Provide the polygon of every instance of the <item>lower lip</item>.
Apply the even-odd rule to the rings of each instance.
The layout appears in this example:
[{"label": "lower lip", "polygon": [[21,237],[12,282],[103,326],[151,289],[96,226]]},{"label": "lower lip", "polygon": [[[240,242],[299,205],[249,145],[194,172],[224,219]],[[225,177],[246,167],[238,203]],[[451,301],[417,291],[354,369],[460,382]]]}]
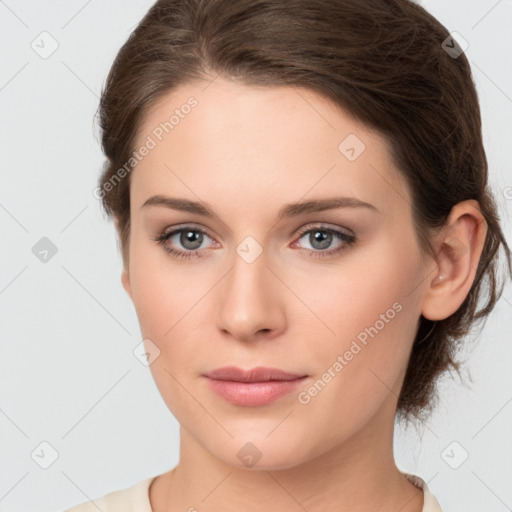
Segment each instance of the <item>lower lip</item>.
[{"label": "lower lip", "polygon": [[207,377],[208,384],[213,391],[229,402],[237,405],[250,406],[259,406],[266,405],[293,391],[302,384],[307,377],[303,377],[292,380],[256,382],[246,383],[242,382],[219,380],[212,379]]}]

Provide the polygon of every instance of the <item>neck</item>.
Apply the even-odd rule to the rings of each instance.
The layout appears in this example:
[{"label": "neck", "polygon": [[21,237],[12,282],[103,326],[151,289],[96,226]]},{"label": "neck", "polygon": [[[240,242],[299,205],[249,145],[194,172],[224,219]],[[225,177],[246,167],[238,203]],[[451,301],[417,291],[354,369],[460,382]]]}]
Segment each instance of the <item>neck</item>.
[{"label": "neck", "polygon": [[423,507],[423,492],[407,480],[395,465],[393,454],[393,438],[394,422],[387,422],[390,428],[383,428],[384,423],[375,418],[353,436],[318,456],[287,469],[272,469],[240,468],[227,464],[215,457],[192,437],[187,430],[181,428],[180,445],[180,460],[174,471],[157,477],[150,489],[150,500],[154,512],[171,512],[182,510],[237,512],[259,512],[263,508],[269,512],[298,511],[299,507],[310,512],[360,512],[372,510],[400,512],[421,512]]}]

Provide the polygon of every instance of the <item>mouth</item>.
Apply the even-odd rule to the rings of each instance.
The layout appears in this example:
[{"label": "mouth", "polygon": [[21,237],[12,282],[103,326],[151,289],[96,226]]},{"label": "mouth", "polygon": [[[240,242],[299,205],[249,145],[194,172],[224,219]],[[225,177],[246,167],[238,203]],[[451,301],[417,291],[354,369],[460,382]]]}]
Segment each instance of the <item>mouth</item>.
[{"label": "mouth", "polygon": [[295,373],[287,372],[278,368],[264,367],[256,367],[248,370],[244,370],[238,367],[231,366],[229,367],[224,367],[213,370],[206,373],[205,376],[216,380],[232,381],[249,383],[254,382],[281,381],[288,381],[297,379],[302,377],[306,377],[308,375]]},{"label": "mouth", "polygon": [[203,375],[207,380],[210,389],[227,401],[236,405],[256,407],[269,404],[293,391],[307,379],[308,375],[289,372],[276,368],[259,367],[247,370],[236,367],[224,367],[208,372]]}]

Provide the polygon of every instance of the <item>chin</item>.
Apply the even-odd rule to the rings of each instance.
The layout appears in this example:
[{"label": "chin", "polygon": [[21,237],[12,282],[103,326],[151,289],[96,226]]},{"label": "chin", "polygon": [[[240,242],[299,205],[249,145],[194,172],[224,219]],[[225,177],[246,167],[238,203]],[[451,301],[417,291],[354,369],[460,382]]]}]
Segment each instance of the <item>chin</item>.
[{"label": "chin", "polygon": [[275,435],[274,439],[266,438],[267,433],[249,438],[245,435],[243,440],[235,437],[225,445],[221,447],[217,444],[212,447],[212,455],[221,460],[226,464],[241,469],[246,469],[251,471],[258,470],[279,470],[288,469],[299,465],[307,460],[309,451],[306,448],[305,443],[300,440],[291,439],[289,436],[279,437],[276,432],[270,436]]}]

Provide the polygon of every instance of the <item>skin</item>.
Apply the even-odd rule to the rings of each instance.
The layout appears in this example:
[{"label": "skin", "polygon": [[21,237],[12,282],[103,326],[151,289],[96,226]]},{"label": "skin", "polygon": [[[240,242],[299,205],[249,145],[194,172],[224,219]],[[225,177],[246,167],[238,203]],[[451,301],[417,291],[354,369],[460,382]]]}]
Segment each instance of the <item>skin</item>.
[{"label": "skin", "polygon": [[[150,503],[154,512],[188,510],[191,506],[200,511],[368,511],[419,512],[423,505],[423,492],[407,481],[396,466],[393,455],[393,430],[397,401],[420,316],[439,321],[458,309],[471,287],[487,230],[476,201],[466,201],[455,206],[445,228],[436,234],[437,259],[423,258],[413,231],[410,190],[393,164],[385,139],[312,91],[295,88],[261,88],[218,78],[213,81],[189,83],[169,93],[145,115],[137,137],[137,146],[192,95],[199,104],[136,166],[131,175],[131,228],[128,260],[122,274],[122,284],[135,306],[142,335],[161,351],[149,367],[163,399],[180,424],[180,460],[174,471],[158,476],[149,489]],[[209,390],[202,373],[228,364],[241,367],[270,366],[309,375],[300,388],[270,404],[257,407],[233,405]],[[299,403],[298,392],[312,387],[366,327],[373,326],[397,301],[403,308],[306,404]],[[182,223],[206,230],[198,258],[176,259],[152,238]],[[339,208],[278,220],[276,215],[283,204],[338,195],[351,196],[376,206],[378,212],[363,208]],[[149,197],[161,194],[209,203],[217,217],[211,218],[158,206],[140,208]],[[318,229],[319,223],[359,237],[352,247],[335,237],[325,250],[312,239],[316,231],[298,236],[299,229]],[[347,134],[355,134],[367,147],[355,161],[349,161],[337,148]],[[255,239],[264,251],[250,264],[237,254],[236,248],[249,235]],[[246,467],[236,454],[249,441],[263,454],[253,467]],[[342,252],[321,259],[310,254],[343,246]],[[188,251],[177,234],[166,242],[177,250]]]}]

